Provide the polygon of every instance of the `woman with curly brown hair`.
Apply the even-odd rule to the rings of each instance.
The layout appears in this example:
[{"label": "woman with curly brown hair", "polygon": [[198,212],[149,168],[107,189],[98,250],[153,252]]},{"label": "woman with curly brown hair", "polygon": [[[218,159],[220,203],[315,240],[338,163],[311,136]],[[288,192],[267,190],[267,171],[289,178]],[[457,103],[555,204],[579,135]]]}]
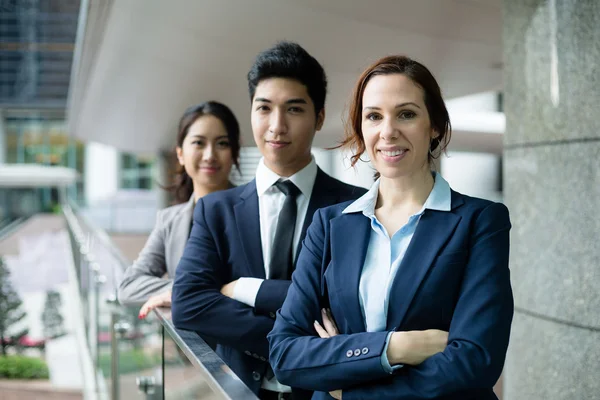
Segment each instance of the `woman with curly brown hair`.
[{"label": "woman with curly brown hair", "polygon": [[288,294],[269,336],[271,365],[278,380],[284,384],[315,391],[313,399],[395,399],[496,400],[493,388],[501,373],[508,344],[513,313],[513,300],[508,266],[510,221],[507,208],[502,204],[463,195],[452,190],[442,176],[432,170],[432,161],[444,150],[450,139],[450,121],[438,84],[425,66],[405,56],[388,56],[374,63],[358,79],[350,107],[349,129],[345,144],[353,149],[355,163],[365,151],[380,176],[367,193],[357,200],[321,209],[316,213],[305,240]]}]

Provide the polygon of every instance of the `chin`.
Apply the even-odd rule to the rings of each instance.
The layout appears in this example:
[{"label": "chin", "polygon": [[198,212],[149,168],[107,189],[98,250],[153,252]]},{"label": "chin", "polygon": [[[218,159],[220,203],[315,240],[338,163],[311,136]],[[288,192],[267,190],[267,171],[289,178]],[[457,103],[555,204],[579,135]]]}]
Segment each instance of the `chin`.
[{"label": "chin", "polygon": [[225,177],[219,176],[210,177],[202,176],[198,181],[201,185],[207,187],[211,188],[215,188],[223,185],[226,180],[227,182],[228,178],[228,177],[223,178]]},{"label": "chin", "polygon": [[384,168],[386,169],[377,170],[382,178],[389,179],[396,179],[404,177],[410,174],[406,171],[397,169]]}]

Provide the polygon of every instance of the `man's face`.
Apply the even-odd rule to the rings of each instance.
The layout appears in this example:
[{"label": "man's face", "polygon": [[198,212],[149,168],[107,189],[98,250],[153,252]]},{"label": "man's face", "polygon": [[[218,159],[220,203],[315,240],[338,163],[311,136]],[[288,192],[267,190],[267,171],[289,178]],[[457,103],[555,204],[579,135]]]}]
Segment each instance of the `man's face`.
[{"label": "man's face", "polygon": [[316,132],[320,130],[323,124],[325,113],[322,109],[316,116],[313,102],[309,95],[306,87],[296,80],[287,78],[270,78],[259,81],[252,102],[251,120],[254,139],[264,159],[266,166],[281,176],[291,176],[310,163],[312,142]]}]

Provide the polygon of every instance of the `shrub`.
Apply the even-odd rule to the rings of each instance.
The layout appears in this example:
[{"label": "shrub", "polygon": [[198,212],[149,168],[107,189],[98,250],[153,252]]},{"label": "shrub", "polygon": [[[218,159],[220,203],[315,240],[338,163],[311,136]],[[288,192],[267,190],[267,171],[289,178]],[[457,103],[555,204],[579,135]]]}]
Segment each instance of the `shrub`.
[{"label": "shrub", "polygon": [[[119,374],[125,374],[135,372],[161,365],[161,354],[145,354],[143,350],[131,349],[129,350],[123,350],[119,352]],[[107,352],[108,353],[100,353],[98,363],[100,368],[103,372],[104,376],[110,376],[111,360],[111,354]]]},{"label": "shrub", "polygon": [[48,369],[46,363],[41,359],[15,355],[11,355],[9,356],[0,356],[0,378],[17,379],[48,379]]}]

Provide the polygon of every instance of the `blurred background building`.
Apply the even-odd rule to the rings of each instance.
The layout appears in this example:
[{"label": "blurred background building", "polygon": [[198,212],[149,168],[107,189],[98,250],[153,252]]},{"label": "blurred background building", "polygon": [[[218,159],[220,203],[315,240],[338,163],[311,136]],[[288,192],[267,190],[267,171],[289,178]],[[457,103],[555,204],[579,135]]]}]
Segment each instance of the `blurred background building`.
[{"label": "blurred background building", "polygon": [[[29,315],[13,329],[29,328],[28,340],[44,342],[51,384],[38,389],[46,395],[85,397],[154,396],[151,389],[140,395],[134,384],[167,388],[169,372],[152,381],[156,353],[139,350],[159,345],[150,325],[132,330],[128,312],[108,304],[123,268],[136,257],[154,223],[156,211],[172,202],[161,186],[170,183],[177,121],[185,107],[202,101],[217,100],[231,107],[240,122],[243,140],[241,173],[234,172],[231,179],[238,184],[252,180],[260,156],[253,143],[245,76],[257,53],[283,39],[297,41],[324,64],[329,80],[326,124],[316,139],[314,154],[320,168],[344,181],[368,187],[373,177],[368,161],[350,169],[347,153],[325,149],[338,143],[343,133],[343,119],[352,85],[366,65],[386,54],[403,53],[428,65],[440,83],[451,115],[453,138],[447,154],[437,167],[456,191],[507,203],[513,220],[511,266],[517,308],[505,373],[497,391],[506,399],[600,399],[600,254],[594,242],[600,235],[600,133],[600,123],[595,115],[600,94],[600,0],[326,0],[0,0],[0,252]],[[48,339],[39,317],[49,290],[61,292],[66,335]],[[194,372],[193,362],[176,351],[165,355],[163,346],[161,356]],[[126,353],[120,360],[142,359],[138,366],[122,365],[113,359],[120,349]],[[0,377],[0,391],[14,389]],[[64,355],[70,368],[66,368],[53,354]],[[177,344],[176,331],[170,339],[163,327],[163,336]],[[221,393],[208,383],[211,392]]]}]

